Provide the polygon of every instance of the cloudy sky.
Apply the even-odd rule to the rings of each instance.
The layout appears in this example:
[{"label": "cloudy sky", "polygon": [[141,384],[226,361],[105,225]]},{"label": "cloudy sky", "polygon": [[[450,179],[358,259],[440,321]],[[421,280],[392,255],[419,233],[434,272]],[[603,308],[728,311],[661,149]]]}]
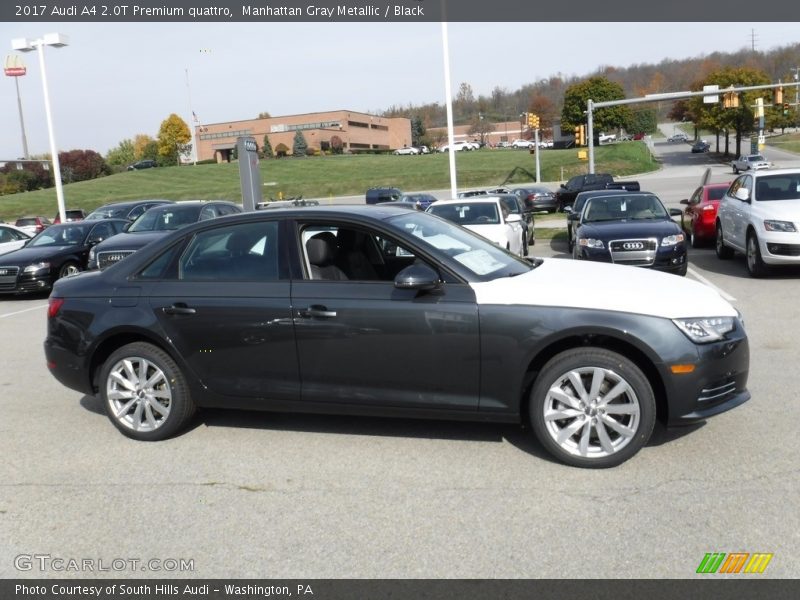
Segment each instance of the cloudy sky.
[{"label": "cloudy sky", "polygon": [[[196,23],[158,24],[89,23],[0,23],[0,58],[12,53],[11,39],[21,37],[35,38],[51,32],[67,34],[71,45],[60,49],[46,48],[46,65],[52,103],[55,135],[59,150],[92,149],[104,154],[122,140],[143,132],[155,136],[162,120],[174,111],[189,122],[192,108],[203,123],[253,118],[263,111],[278,115],[341,109],[370,112],[408,103],[444,102],[442,29],[439,23],[301,23],[291,24]],[[649,24],[501,23],[452,23],[448,25],[453,88],[466,81],[477,94],[489,94],[496,85],[509,90],[560,73],[567,76],[589,74],[602,65],[621,66],[685,58],[750,47],[754,32],[756,49],[764,51],[800,41],[797,23],[653,23]],[[23,55],[29,73],[19,81],[29,150],[33,155],[49,151],[40,70],[35,52]],[[0,161],[23,155],[14,79],[3,76],[0,82]]]}]

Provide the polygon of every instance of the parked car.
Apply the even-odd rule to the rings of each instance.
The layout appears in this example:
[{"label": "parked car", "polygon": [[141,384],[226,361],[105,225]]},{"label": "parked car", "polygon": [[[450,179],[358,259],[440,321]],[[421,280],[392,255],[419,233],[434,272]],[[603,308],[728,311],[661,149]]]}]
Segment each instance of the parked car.
[{"label": "parked car", "polygon": [[393,153],[395,155],[419,155],[420,151],[417,148],[405,146],[406,147],[396,149]]},{"label": "parked car", "polygon": [[428,154],[430,153],[430,149],[425,145],[420,145],[419,147],[418,145],[418,149],[420,153],[421,154]]},{"label": "parked car", "polygon": [[681,218],[681,227],[687,233],[691,245],[696,248],[714,241],[716,234],[716,219],[718,206],[722,197],[730,186],[730,182],[703,185],[697,188],[690,198],[681,200],[680,203],[687,206]]},{"label": "parked car", "polygon": [[78,273],[86,268],[90,249],[100,242],[113,236],[122,231],[127,221],[120,219],[110,219],[99,221],[81,221],[52,225],[29,241],[25,247],[0,257],[0,294],[19,294],[33,292],[41,292],[49,290],[57,279]]},{"label": "parked car", "polygon": [[576,237],[576,233],[585,204],[590,198],[607,195],[619,195],[621,190],[600,189],[602,190],[596,190],[586,191],[578,193],[572,205],[565,208],[568,243],[568,249],[571,254],[573,252]]},{"label": "parked car", "polygon": [[709,151],[710,147],[709,143],[703,140],[697,140],[691,148],[691,153],[704,153]]},{"label": "parked car", "polygon": [[527,186],[523,188],[517,188],[511,191],[524,203],[526,210],[535,212],[540,211],[545,211],[549,213],[557,212],[557,203],[555,195],[551,190],[543,186]]},{"label": "parked car", "polygon": [[782,169],[765,171],[751,171],[736,178],[719,202],[716,224],[716,255],[722,259],[729,259],[737,251],[745,254],[747,269],[752,277],[761,277],[767,275],[771,266],[800,264],[800,181],[800,169]]},{"label": "parked car", "polygon": [[581,467],[613,467],[633,457],[648,441],[657,417],[667,426],[697,422],[748,401],[749,342],[736,309],[702,283],[642,270],[556,259],[522,260],[452,223],[421,212],[389,207],[334,206],[250,212],[188,226],[146,247],[112,269],[58,280],[48,302],[45,356],[50,374],[81,395],[96,396],[114,426],[127,437],[150,441],[167,439],[188,427],[197,408],[207,407],[469,419],[529,425],[542,447],[562,462]]},{"label": "parked car", "polygon": [[438,200],[435,196],[425,193],[416,193],[410,194],[406,193],[401,195],[395,202],[408,204],[412,205],[419,210],[425,210],[432,204]]},{"label": "parked car", "polygon": [[589,198],[584,206],[576,232],[576,240],[573,251],[573,258],[649,268],[685,276],[688,266],[688,260],[684,234],[671,217],[681,215],[680,209],[667,210],[656,195],[645,192],[623,192],[618,195],[612,194]]},{"label": "parked car", "polygon": [[510,142],[506,141],[501,141],[496,144],[495,143],[495,148],[510,148],[512,147]]},{"label": "parked car", "polygon": [[22,248],[32,237],[29,233],[22,229],[9,224],[0,224],[0,255]]},{"label": "parked car", "polygon": [[397,187],[372,187],[367,190],[365,199],[367,204],[375,204],[392,201],[399,199],[402,193]]},{"label": "parked car", "polygon": [[32,236],[36,235],[51,225],[53,224],[47,217],[41,216],[24,216],[16,220],[15,226],[21,229]]},{"label": "parked car", "polygon": [[170,200],[154,199],[141,200],[113,203],[101,206],[90,213],[85,220],[96,220],[110,218],[122,218],[133,221],[150,208],[167,204],[173,204],[174,202]]},{"label": "parked car", "polygon": [[[454,151],[470,151],[479,149],[479,144],[474,142],[465,141],[453,142],[453,147]],[[439,148],[439,152],[449,152],[449,145],[445,144]]]},{"label": "parked car", "polygon": [[427,212],[467,228],[488,240],[516,255],[522,255],[525,245],[525,233],[520,214],[511,214],[507,207],[499,198],[490,196],[451,200],[441,200],[429,207]]},{"label": "parked car", "polygon": [[509,193],[505,194],[494,194],[491,196],[499,198],[510,214],[516,214],[520,216],[523,229],[524,237],[523,245],[521,255],[525,257],[528,253],[528,245],[535,245],[535,223],[533,211],[528,210],[525,205],[515,194]]},{"label": "parked car", "polygon": [[145,212],[122,233],[97,245],[91,249],[88,262],[88,269],[104,269],[124,259],[149,243],[166,235],[171,232],[196,222],[242,212],[238,205],[227,201],[183,201],[181,202],[154,207]]},{"label": "parked car", "polygon": [[140,170],[150,168],[154,168],[158,166],[156,160],[144,159],[136,162],[128,166],[127,169],[129,171]]},{"label": "parked car", "polygon": [[532,140],[516,139],[511,143],[511,147],[517,149],[529,149],[535,147],[535,142]]},{"label": "parked car", "polygon": [[738,174],[742,171],[768,169],[771,167],[771,163],[761,154],[752,154],[748,155],[741,155],[735,160],[731,162],[731,167],[734,173]]},{"label": "parked car", "polygon": [[[87,215],[83,209],[66,209],[65,214],[66,222],[79,221],[85,219]],[[60,214],[56,214],[52,222],[53,224],[57,224],[61,222],[60,218]]]},{"label": "parked car", "polygon": [[669,137],[668,140],[670,142],[686,142],[690,139],[687,134],[683,132],[678,132]]},{"label": "parked car", "polygon": [[561,184],[560,188],[555,193],[557,205],[559,211],[564,211],[567,206],[572,206],[576,197],[580,192],[597,190],[602,189],[622,189],[630,191],[637,191],[641,188],[639,182],[635,181],[625,181],[615,180],[611,174],[607,173],[588,173],[590,174],[576,175],[570,178],[565,184]]}]

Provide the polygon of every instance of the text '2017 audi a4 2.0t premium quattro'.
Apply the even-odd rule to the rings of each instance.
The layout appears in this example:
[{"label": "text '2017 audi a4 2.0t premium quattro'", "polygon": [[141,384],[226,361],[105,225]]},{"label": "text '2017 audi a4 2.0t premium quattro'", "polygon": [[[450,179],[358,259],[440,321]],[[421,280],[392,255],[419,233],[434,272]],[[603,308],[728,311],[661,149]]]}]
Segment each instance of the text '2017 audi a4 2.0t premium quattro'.
[{"label": "text '2017 audi a4 2.0t premium quattro'", "polygon": [[184,430],[196,408],[212,407],[441,418],[530,424],[537,439],[559,461],[581,467],[611,467],[628,460],[648,442],[657,417],[668,425],[692,423],[732,408],[748,400],[748,341],[738,312],[713,289],[696,282],[633,267],[552,259],[523,259],[470,231],[434,215],[390,206],[332,206],[281,209],[228,216],[191,225],[148,245],[110,268],[58,280],[50,297],[45,348],[48,370],[68,388],[100,397],[111,422],[124,434],[137,440],[161,440]]}]

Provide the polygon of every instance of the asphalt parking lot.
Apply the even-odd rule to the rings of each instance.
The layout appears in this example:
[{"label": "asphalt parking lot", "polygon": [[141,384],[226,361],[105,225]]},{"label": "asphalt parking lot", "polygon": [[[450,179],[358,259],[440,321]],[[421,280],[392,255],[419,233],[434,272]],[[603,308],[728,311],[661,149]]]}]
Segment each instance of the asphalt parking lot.
[{"label": "asphalt parking lot", "polygon": [[[765,280],[749,279],[742,258],[719,262],[712,249],[692,250],[689,276],[714,286],[743,313],[751,344],[750,402],[696,427],[674,430],[657,429],[650,443],[634,459],[613,470],[591,471],[566,467],[552,461],[525,430],[505,425],[214,411],[202,412],[186,434],[162,443],[138,443],[121,436],[107,420],[98,401],[64,388],[48,374],[41,345],[45,334],[46,297],[0,298],[0,358],[2,485],[0,513],[0,577],[156,577],[413,578],[692,578],[706,552],[765,552],[775,554],[763,576],[787,578],[800,576],[800,486],[798,475],[800,404],[793,384],[800,348],[800,269],[782,271]],[[147,561],[192,560],[189,572],[135,568],[98,572],[54,570],[52,561],[36,561],[30,570],[20,570],[19,555],[111,562],[117,559]],[[564,244],[540,240],[531,252],[540,256],[566,256]]]}]

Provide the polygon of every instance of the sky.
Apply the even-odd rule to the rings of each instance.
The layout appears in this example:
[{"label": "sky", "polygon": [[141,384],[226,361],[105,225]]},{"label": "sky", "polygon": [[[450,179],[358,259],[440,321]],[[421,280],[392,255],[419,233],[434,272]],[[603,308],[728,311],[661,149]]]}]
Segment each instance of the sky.
[{"label": "sky", "polygon": [[[0,23],[0,58],[13,53],[10,40],[21,37],[36,38],[55,31],[69,36],[68,47],[44,49],[57,149],[91,149],[103,153],[140,133],[156,136],[161,122],[174,112],[190,123],[192,110],[203,124],[254,118],[262,111],[274,116],[343,109],[373,113],[395,106],[446,101],[441,23],[29,23]],[[476,95],[489,94],[496,85],[509,91],[554,75],[588,75],[602,66],[620,67],[734,51],[754,45],[761,51],[800,42],[800,29],[793,23],[452,23],[448,25],[451,78],[454,95],[462,82],[469,83]],[[28,145],[31,154],[49,153],[49,147],[40,70],[36,53],[23,54],[28,74],[18,79]],[[22,140],[14,78],[3,76],[0,85],[0,161],[22,156]]]}]

